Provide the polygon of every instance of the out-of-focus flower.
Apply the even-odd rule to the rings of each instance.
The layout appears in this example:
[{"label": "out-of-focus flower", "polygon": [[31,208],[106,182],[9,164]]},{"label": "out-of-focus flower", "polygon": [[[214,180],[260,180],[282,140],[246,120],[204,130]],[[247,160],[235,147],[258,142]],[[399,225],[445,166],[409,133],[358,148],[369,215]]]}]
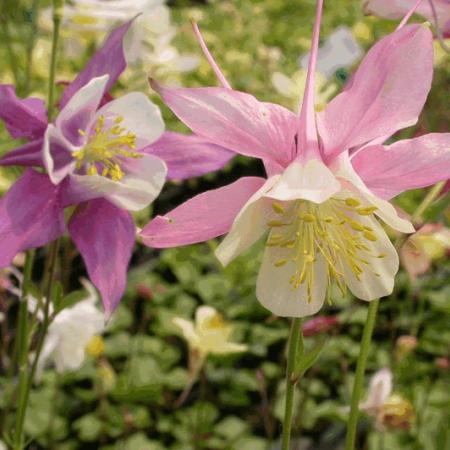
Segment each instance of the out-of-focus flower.
[{"label": "out-of-focus flower", "polygon": [[7,448],[5,444],[4,445],[3,441],[0,440],[0,450],[7,450]]},{"label": "out-of-focus flower", "polygon": [[[321,73],[328,79],[332,77],[338,69],[350,67],[363,55],[363,51],[360,45],[356,42],[351,29],[345,26],[340,26],[327,38],[322,47],[319,48],[317,59],[317,70]],[[300,58],[300,66],[305,69],[308,67],[310,53],[309,53]]]},{"label": "out-of-focus flower", "polygon": [[2,193],[6,191],[10,188],[12,184],[12,180],[5,176],[4,171],[0,169],[0,193]]},{"label": "out-of-focus flower", "polygon": [[94,335],[87,344],[86,346],[86,350],[87,354],[88,354],[94,358],[98,358],[99,356],[103,355],[105,348],[103,337],[99,335]]},{"label": "out-of-focus flower", "polygon": [[[364,3],[364,9],[366,13],[374,14],[387,19],[397,20],[407,14],[415,4],[416,0],[366,0]],[[437,19],[437,24],[444,34],[445,35],[450,33],[450,5],[448,0],[425,0],[427,1],[422,1],[416,10],[417,14],[421,15],[431,22],[435,23],[433,8],[434,7]]]},{"label": "out-of-focus flower", "polygon": [[364,411],[370,416],[375,418],[376,426],[379,430],[391,429],[392,430],[409,428],[414,418],[414,411],[410,402],[400,395],[392,392],[393,388],[392,373],[389,368],[384,368],[375,373],[370,382],[368,394],[366,401],[360,404],[360,409]]},{"label": "out-of-focus flower", "polygon": [[[448,52],[445,51],[443,47],[439,41],[435,41],[434,44],[434,66],[437,67],[445,66],[448,67],[447,65],[449,61],[449,56]],[[444,43],[446,47],[450,47],[450,38],[444,39]]]},{"label": "out-of-focus flower", "polygon": [[232,331],[232,325],[224,320],[224,318],[213,307],[207,306],[202,306],[197,309],[195,316],[195,323],[183,318],[177,317],[173,319],[173,323],[180,329],[190,348],[193,352],[197,353],[200,359],[205,359],[207,355],[212,354],[222,355],[232,353],[247,351],[247,345],[234,343],[229,341],[230,335]]},{"label": "out-of-focus flower", "polygon": [[[50,324],[47,335],[44,342],[38,365],[39,374],[47,364],[51,362],[55,365],[56,371],[59,373],[76,370],[83,364],[86,352],[86,347],[93,337],[103,331],[105,327],[105,322],[103,314],[96,306],[98,296],[93,286],[89,282],[83,283],[88,291],[88,297],[72,306],[64,309],[58,314]],[[30,302],[32,312],[34,312],[32,302]]]},{"label": "out-of-focus flower", "polygon": [[433,262],[445,256],[450,248],[450,230],[442,225],[438,224],[426,224],[417,232],[410,236],[402,248],[400,253],[402,262],[411,279],[414,280],[419,276],[427,272]]},{"label": "out-of-focus flower", "polygon": [[355,38],[363,42],[368,42],[372,41],[373,37],[373,33],[371,27],[365,22],[359,21],[354,24],[352,28],[352,33]]},{"label": "out-of-focus flower", "polygon": [[415,416],[413,406],[409,400],[398,394],[392,394],[384,403],[377,418],[377,422],[382,429],[401,430],[409,429]]},{"label": "out-of-focus flower", "polygon": [[[291,78],[280,72],[274,72],[271,77],[272,84],[279,93],[295,102],[295,107],[298,107],[298,98],[300,92],[304,92],[306,84],[307,70],[301,69],[296,71]],[[320,73],[316,71],[315,78],[315,108],[317,112],[323,110],[331,96],[336,92],[337,88],[336,84],[330,82]]]},{"label": "out-of-focus flower", "polygon": [[[175,27],[171,23],[170,8],[166,5],[164,0],[75,0],[65,5],[63,20],[63,32],[67,34],[64,40],[70,56],[78,51],[80,46],[78,39],[92,39],[96,40],[117,23],[127,21],[138,15],[134,21],[125,41],[125,52],[127,63],[133,65],[139,64],[146,73],[159,78],[165,78],[176,73],[190,71],[196,68],[199,62],[198,57],[188,54],[181,54],[171,43],[177,32]],[[51,30],[51,14],[49,10],[45,10],[42,15],[43,26]],[[131,77],[131,73],[126,73],[125,78]]]},{"label": "out-of-focus flower", "polygon": [[113,368],[106,360],[103,359],[98,362],[98,366],[96,371],[98,382],[100,387],[103,392],[108,392],[114,389],[116,385],[117,377],[115,372]]},{"label": "out-of-focus flower", "polygon": [[402,335],[397,338],[396,342],[395,355],[397,360],[400,360],[413,351],[418,345],[418,340],[415,336],[409,335]]},{"label": "out-of-focus flower", "polygon": [[437,368],[444,371],[449,371],[450,369],[450,359],[447,357],[437,357],[434,362]]},{"label": "out-of-focus flower", "polygon": [[318,316],[305,322],[302,327],[302,331],[304,336],[306,337],[315,335],[325,333],[335,327],[339,324],[339,320],[337,317],[329,316]]}]

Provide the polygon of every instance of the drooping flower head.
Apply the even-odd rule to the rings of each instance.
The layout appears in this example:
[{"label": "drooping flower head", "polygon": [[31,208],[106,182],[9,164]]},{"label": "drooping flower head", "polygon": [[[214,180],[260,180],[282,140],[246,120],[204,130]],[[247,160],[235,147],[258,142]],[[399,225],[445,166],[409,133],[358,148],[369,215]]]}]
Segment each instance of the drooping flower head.
[{"label": "drooping flower head", "polygon": [[359,408],[375,419],[376,428],[381,431],[386,430],[394,430],[407,429],[410,427],[415,415],[413,407],[409,400],[397,393],[393,393],[393,374],[389,368],[383,368],[374,374],[370,381],[367,398],[364,402],[360,404]]},{"label": "drooping flower head", "polygon": [[323,1],[318,1],[306,86],[299,116],[275,104],[261,103],[252,96],[232,89],[206,49],[206,54],[223,87],[219,88],[166,88],[154,81],[152,85],[176,115],[197,134],[212,142],[246,156],[262,158],[268,178],[245,177],[225,187],[200,194],[167,214],[154,219],[140,234],[147,245],[162,248],[199,242],[228,233],[216,251],[217,258],[225,265],[267,234],[264,256],[257,282],[256,294],[262,304],[277,315],[298,317],[313,314],[321,308],[333,282],[345,293],[347,287],[359,298],[368,301],[391,294],[398,265],[398,255],[378,220],[402,232],[414,232],[412,225],[400,216],[387,200],[408,189],[426,186],[448,177],[450,170],[449,134],[431,134],[386,146],[381,145],[398,130],[415,124],[426,99],[432,80],[432,37],[428,28],[417,25],[403,26],[380,41],[369,51],[343,92],[330,102],[323,112],[315,114],[313,81],[316,64]]}]

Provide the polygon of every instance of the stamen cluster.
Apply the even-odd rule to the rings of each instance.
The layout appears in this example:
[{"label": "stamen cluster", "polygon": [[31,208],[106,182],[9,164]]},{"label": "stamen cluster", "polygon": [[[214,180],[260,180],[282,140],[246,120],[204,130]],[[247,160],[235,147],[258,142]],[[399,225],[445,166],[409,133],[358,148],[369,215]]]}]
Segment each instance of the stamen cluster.
[{"label": "stamen cluster", "polygon": [[[375,254],[369,244],[378,240],[372,227],[368,226],[366,221],[360,219],[364,216],[371,216],[378,208],[371,206],[362,206],[360,200],[349,198],[332,198],[322,204],[316,204],[310,201],[300,200],[284,204],[273,202],[272,206],[273,210],[280,218],[269,220],[267,224],[271,231],[266,245],[270,247],[276,247],[282,250],[284,254],[282,258],[276,259],[273,263],[275,267],[280,267],[290,264],[294,265],[293,273],[289,281],[292,289],[297,289],[306,282],[308,302],[312,302],[312,293],[314,282],[316,262],[319,256],[324,259],[327,267],[327,279],[328,289],[334,279],[343,296],[346,292],[346,285],[344,281],[344,267],[349,268],[357,280],[361,282],[361,276],[365,270],[370,270],[370,258],[384,258],[384,254]],[[375,272],[375,276],[381,276]]]},{"label": "stamen cluster", "polygon": [[[98,118],[93,134],[89,138],[87,145],[81,149],[74,152],[73,157],[78,161],[76,166],[78,170],[85,169],[87,175],[101,175],[109,178],[114,181],[119,181],[123,178],[125,174],[121,166],[121,158],[141,158],[143,154],[133,151],[136,147],[136,135],[120,125],[124,118],[121,116],[117,116],[109,127],[105,126],[106,119],[103,115]],[[79,130],[79,134],[85,136],[85,131]]]}]

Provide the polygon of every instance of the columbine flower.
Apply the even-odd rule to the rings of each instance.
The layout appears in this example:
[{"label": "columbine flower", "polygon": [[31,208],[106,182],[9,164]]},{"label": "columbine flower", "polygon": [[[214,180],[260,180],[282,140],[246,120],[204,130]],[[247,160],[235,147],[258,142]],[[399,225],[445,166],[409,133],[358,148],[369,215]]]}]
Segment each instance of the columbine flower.
[{"label": "columbine flower", "polygon": [[[352,31],[347,26],[340,26],[328,37],[323,46],[319,48],[317,56],[317,70],[321,73],[328,79],[332,78],[338,69],[350,67],[363,55],[363,50],[356,40],[354,39]],[[300,66],[307,69],[310,56],[310,52],[300,59]]]},{"label": "columbine flower", "polygon": [[[164,125],[158,108],[141,93],[130,93],[121,98],[105,103],[106,95],[126,66],[122,41],[132,23],[128,22],[113,31],[103,46],[74,81],[66,87],[60,103],[61,111],[54,123],[48,125],[44,103],[36,98],[18,99],[12,86],[0,85],[0,116],[12,137],[29,139],[28,143],[10,152],[0,159],[0,165],[45,166],[47,175],[29,168],[7,193],[0,203],[0,234],[2,245],[0,256],[0,267],[7,267],[18,252],[44,245],[65,233],[64,208],[76,205],[68,225],[69,232],[85,261],[90,278],[101,292],[107,315],[115,309],[125,289],[127,269],[135,239],[135,226],[129,211],[142,209],[152,202],[162,188],[168,168],[170,178],[181,179],[202,174],[223,166],[231,157],[232,153],[199,137],[167,132],[163,134]],[[193,145],[196,152],[195,156],[189,150]]]},{"label": "columbine flower", "polygon": [[232,327],[213,307],[207,306],[202,306],[197,309],[195,316],[195,323],[179,317],[174,318],[173,322],[182,332],[191,350],[202,360],[209,354],[217,354],[222,355],[232,353],[247,351],[247,346],[242,344],[233,343],[229,341],[230,335],[232,331]]},{"label": "columbine flower", "polygon": [[[298,96],[299,92],[303,92],[305,88],[307,73],[305,69],[300,69],[293,74],[292,79],[280,72],[273,72],[271,79],[272,83],[278,93],[298,103]],[[315,75],[315,107],[316,111],[320,111],[324,109],[328,101],[335,92],[337,87],[334,83],[329,83],[323,75],[318,72]]]},{"label": "columbine flower", "polygon": [[[399,1],[387,0],[365,0],[364,7],[365,12],[377,15],[384,18],[396,20],[402,17],[409,12],[416,2],[418,0],[403,0]],[[434,8],[437,20],[437,27],[446,35],[450,34],[450,6],[448,0],[423,0],[417,8],[416,12],[424,17],[431,22],[435,24],[435,16],[432,9]]]},{"label": "columbine flower", "polygon": [[384,368],[375,373],[371,380],[367,399],[364,403],[360,404],[360,409],[364,411],[369,415],[375,418],[376,422],[376,426],[379,430],[392,429],[405,429],[409,428],[414,417],[414,412],[413,407],[410,402],[399,394],[392,393],[393,388],[392,373],[389,368]]},{"label": "columbine flower", "polygon": [[446,228],[439,224],[427,224],[411,236],[408,239],[402,248],[400,254],[402,263],[411,279],[414,280],[419,276],[427,272],[433,262],[445,256],[450,247],[450,229]]},{"label": "columbine flower", "polygon": [[[251,95],[231,89],[210,55],[214,69],[224,88],[168,88],[152,82],[166,103],[185,124],[205,139],[244,155],[262,158],[268,178],[244,177],[227,186],[200,194],[167,214],[155,218],[141,233],[145,244],[159,248],[184,245],[204,241],[228,233],[216,251],[217,258],[225,265],[268,233],[263,261],[257,281],[256,294],[261,304],[277,315],[298,317],[315,314],[322,306],[333,280],[343,293],[347,285],[357,298],[369,301],[392,293],[399,257],[377,218],[401,232],[411,233],[415,228],[399,215],[387,200],[406,190],[426,186],[448,178],[450,170],[450,134],[430,134],[383,147],[382,142],[399,130],[415,123],[427,97],[432,77],[432,37],[428,28],[417,25],[406,26],[385,37],[370,50],[345,90],[331,101],[322,113],[315,115],[313,79],[318,43],[320,16],[316,22],[306,89],[299,117],[278,105],[260,102]],[[316,131],[317,119],[319,139]]]},{"label": "columbine flower", "polygon": [[[62,373],[66,371],[74,371],[81,367],[84,361],[86,352],[86,347],[93,337],[103,331],[105,327],[105,323],[103,315],[96,306],[97,296],[94,287],[85,282],[85,286],[88,291],[88,297],[72,306],[66,308],[58,314],[50,324],[44,343],[38,365],[38,372],[41,372],[46,365],[50,362],[54,364],[57,372]],[[36,306],[36,302],[29,302],[31,310],[33,313]]]}]

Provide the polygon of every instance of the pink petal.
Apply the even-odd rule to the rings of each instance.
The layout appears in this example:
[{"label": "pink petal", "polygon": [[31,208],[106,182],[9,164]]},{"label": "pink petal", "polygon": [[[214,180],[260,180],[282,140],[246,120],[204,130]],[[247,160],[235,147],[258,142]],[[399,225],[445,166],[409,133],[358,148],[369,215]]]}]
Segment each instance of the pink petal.
[{"label": "pink petal", "polygon": [[[404,1],[398,0],[366,0],[364,7],[366,12],[370,13],[389,19],[398,19],[405,15],[414,4],[415,0]],[[448,0],[433,0],[433,3],[436,9],[436,13],[438,20],[438,24],[444,32],[450,20],[450,4]],[[429,0],[423,0],[416,10],[417,14],[422,15],[434,24],[434,19],[432,10]]]},{"label": "pink petal", "polygon": [[43,139],[41,138],[32,141],[21,146],[15,149],[10,151],[2,157],[0,159],[0,166],[12,166],[16,165],[21,166],[43,166],[42,151],[43,143]]},{"label": "pink petal", "polygon": [[79,206],[71,218],[69,225],[69,233],[81,254],[86,265],[89,276],[92,282],[99,290],[102,296],[106,316],[110,316],[116,308],[125,290],[127,281],[127,269],[131,258],[135,237],[135,227],[131,215],[127,212],[118,208],[107,201],[102,199],[96,199],[85,203]]},{"label": "pink petal", "polygon": [[165,132],[160,139],[153,144],[145,148],[143,151],[149,154],[155,155],[165,161],[168,167],[168,178],[180,180],[203,175],[220,169],[227,164],[230,159],[235,156],[235,153],[223,147],[213,144],[202,138],[195,135],[185,135],[173,132]]},{"label": "pink petal", "polygon": [[265,182],[264,178],[252,177],[244,177],[231,184],[221,188],[205,192],[189,200],[165,215],[154,218],[141,232],[141,236],[145,245],[157,248],[165,248],[191,244],[205,241],[227,233],[230,229],[236,216],[249,199]]},{"label": "pink petal", "polygon": [[259,102],[254,96],[241,92],[224,88],[166,88],[152,81],[152,87],[160,93],[166,103],[179,118],[196,134],[215,144],[232,150],[243,155],[256,157],[265,160],[271,160],[286,165],[291,159],[297,125],[297,118],[293,113],[282,107],[274,104]]},{"label": "pink petal", "polygon": [[432,133],[413,139],[400,141],[388,146],[369,146],[357,153],[351,160],[354,168],[369,189],[378,196],[385,199],[389,199],[407,190],[425,187],[446,179],[450,178],[450,133]]},{"label": "pink petal", "polygon": [[28,249],[42,246],[62,235],[65,229],[63,209],[59,203],[59,189],[53,185],[48,177],[29,168],[16,182],[0,201],[0,240],[1,244],[0,257],[0,267],[9,266],[17,253]]},{"label": "pink petal", "polygon": [[37,98],[33,98],[19,99],[16,95],[14,86],[8,85],[0,85],[0,118],[4,123],[10,134],[13,138],[21,138],[34,139],[42,137],[45,131],[47,124],[47,115],[44,101]]},{"label": "pink petal", "polygon": [[433,70],[433,52],[432,35],[428,28],[417,25],[409,25],[389,35],[377,43],[367,54],[347,89],[330,102],[325,111],[319,115],[318,127],[323,143],[325,157],[332,158],[344,151],[385,135],[390,135],[398,130],[415,124],[424,104],[430,88]]},{"label": "pink petal", "polygon": [[93,78],[107,74],[110,76],[105,90],[106,92],[110,90],[126,67],[126,61],[123,46],[123,40],[134,19],[132,19],[112,31],[102,46],[94,55],[83,70],[69,86],[64,90],[60,106],[64,107],[70,99],[81,87],[85,85]]},{"label": "pink petal", "polygon": [[311,157],[318,158],[320,154],[317,135],[314,93],[314,80],[316,68],[319,42],[320,29],[323,5],[323,0],[317,0],[316,15],[313,31],[311,54],[308,65],[307,76],[304,94],[302,101],[299,119],[297,146],[297,154],[304,162]]}]

